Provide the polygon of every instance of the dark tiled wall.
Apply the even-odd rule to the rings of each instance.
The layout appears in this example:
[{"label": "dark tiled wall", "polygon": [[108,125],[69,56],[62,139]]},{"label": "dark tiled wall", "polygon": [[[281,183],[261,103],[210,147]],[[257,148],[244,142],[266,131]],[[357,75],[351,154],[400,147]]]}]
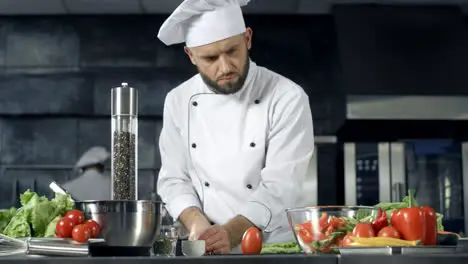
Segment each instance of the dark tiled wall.
[{"label": "dark tiled wall", "polygon": [[[182,50],[182,46],[166,47],[156,39],[157,31],[164,18],[151,16],[97,17],[0,17],[0,208],[14,204],[17,200],[17,195],[28,188],[51,195],[47,187],[51,180],[62,182],[75,176],[72,167],[81,154],[88,148],[95,145],[104,145],[110,149],[110,125],[109,108],[110,88],[116,86],[125,81],[140,90],[139,157],[141,198],[148,197],[148,193],[152,190],[160,163],[157,141],[161,127],[161,117],[165,94],[193,74],[194,70]],[[256,62],[289,77],[302,85],[310,95],[317,134],[332,134],[338,127],[344,115],[341,93],[339,62],[337,56],[335,34],[331,17],[311,17],[257,16],[247,18],[247,22],[254,28],[254,39],[252,57]]]}]

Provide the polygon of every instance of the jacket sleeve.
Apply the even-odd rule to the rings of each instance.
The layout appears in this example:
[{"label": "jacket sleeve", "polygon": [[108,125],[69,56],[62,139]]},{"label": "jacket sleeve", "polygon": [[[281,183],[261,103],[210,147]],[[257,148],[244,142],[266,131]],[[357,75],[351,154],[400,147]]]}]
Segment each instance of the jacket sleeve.
[{"label": "jacket sleeve", "polygon": [[275,229],[280,227],[281,220],[285,217],[285,209],[296,206],[300,193],[301,185],[305,178],[314,149],[314,140],[312,115],[307,94],[303,90],[300,86],[295,91],[283,93],[273,105],[271,122],[266,149],[266,158],[265,165],[261,172],[261,180],[258,187],[253,192],[248,203],[242,208],[240,214],[244,216],[259,228],[266,231]]},{"label": "jacket sleeve", "polygon": [[157,191],[163,202],[166,203],[166,207],[169,213],[174,219],[178,219],[183,210],[189,207],[196,207],[201,208],[201,204],[198,196],[194,188],[190,177],[187,170],[187,151],[184,145],[184,140],[175,122],[173,109],[176,106],[170,93],[166,97],[164,105],[163,118],[163,126],[160,135],[159,142],[159,146],[161,158],[161,167],[158,178],[157,185]]}]

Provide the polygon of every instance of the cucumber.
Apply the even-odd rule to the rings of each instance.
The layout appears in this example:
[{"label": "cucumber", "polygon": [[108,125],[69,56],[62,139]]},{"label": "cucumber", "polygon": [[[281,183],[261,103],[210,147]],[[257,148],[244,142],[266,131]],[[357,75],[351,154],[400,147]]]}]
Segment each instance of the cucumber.
[{"label": "cucumber", "polygon": [[446,233],[442,234],[440,232],[437,236],[437,244],[443,246],[456,246],[458,243],[458,237],[456,234],[450,233]]}]

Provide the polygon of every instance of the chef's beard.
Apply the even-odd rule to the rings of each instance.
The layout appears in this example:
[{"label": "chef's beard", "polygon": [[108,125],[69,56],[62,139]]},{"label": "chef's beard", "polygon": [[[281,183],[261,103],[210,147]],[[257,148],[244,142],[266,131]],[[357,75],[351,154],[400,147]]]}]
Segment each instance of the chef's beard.
[{"label": "chef's beard", "polygon": [[[197,68],[200,75],[205,84],[214,92],[220,94],[233,94],[241,90],[247,78],[249,70],[249,56],[247,52],[244,64],[243,70],[235,82],[228,82],[222,85],[218,85],[217,80],[213,80],[211,79],[201,71]],[[227,73],[217,78],[219,79],[236,73]]]}]

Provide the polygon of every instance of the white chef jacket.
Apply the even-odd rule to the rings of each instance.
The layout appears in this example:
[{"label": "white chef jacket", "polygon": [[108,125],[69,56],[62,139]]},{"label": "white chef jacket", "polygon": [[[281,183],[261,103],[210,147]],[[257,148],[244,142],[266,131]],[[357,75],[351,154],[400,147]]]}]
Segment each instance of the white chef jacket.
[{"label": "white chef jacket", "polygon": [[183,210],[191,206],[199,207],[209,219],[216,224],[223,224],[239,214],[244,216],[263,231],[264,243],[279,243],[294,240],[284,209],[297,206],[302,183],[307,173],[309,162],[314,150],[314,140],[312,118],[308,97],[300,86],[288,79],[250,61],[250,67],[244,87],[237,93],[231,95],[215,94],[207,87],[198,74],[169,92],[165,100],[162,130],[159,143],[162,162],[157,185],[158,193],[166,204],[170,215],[177,219]]}]

